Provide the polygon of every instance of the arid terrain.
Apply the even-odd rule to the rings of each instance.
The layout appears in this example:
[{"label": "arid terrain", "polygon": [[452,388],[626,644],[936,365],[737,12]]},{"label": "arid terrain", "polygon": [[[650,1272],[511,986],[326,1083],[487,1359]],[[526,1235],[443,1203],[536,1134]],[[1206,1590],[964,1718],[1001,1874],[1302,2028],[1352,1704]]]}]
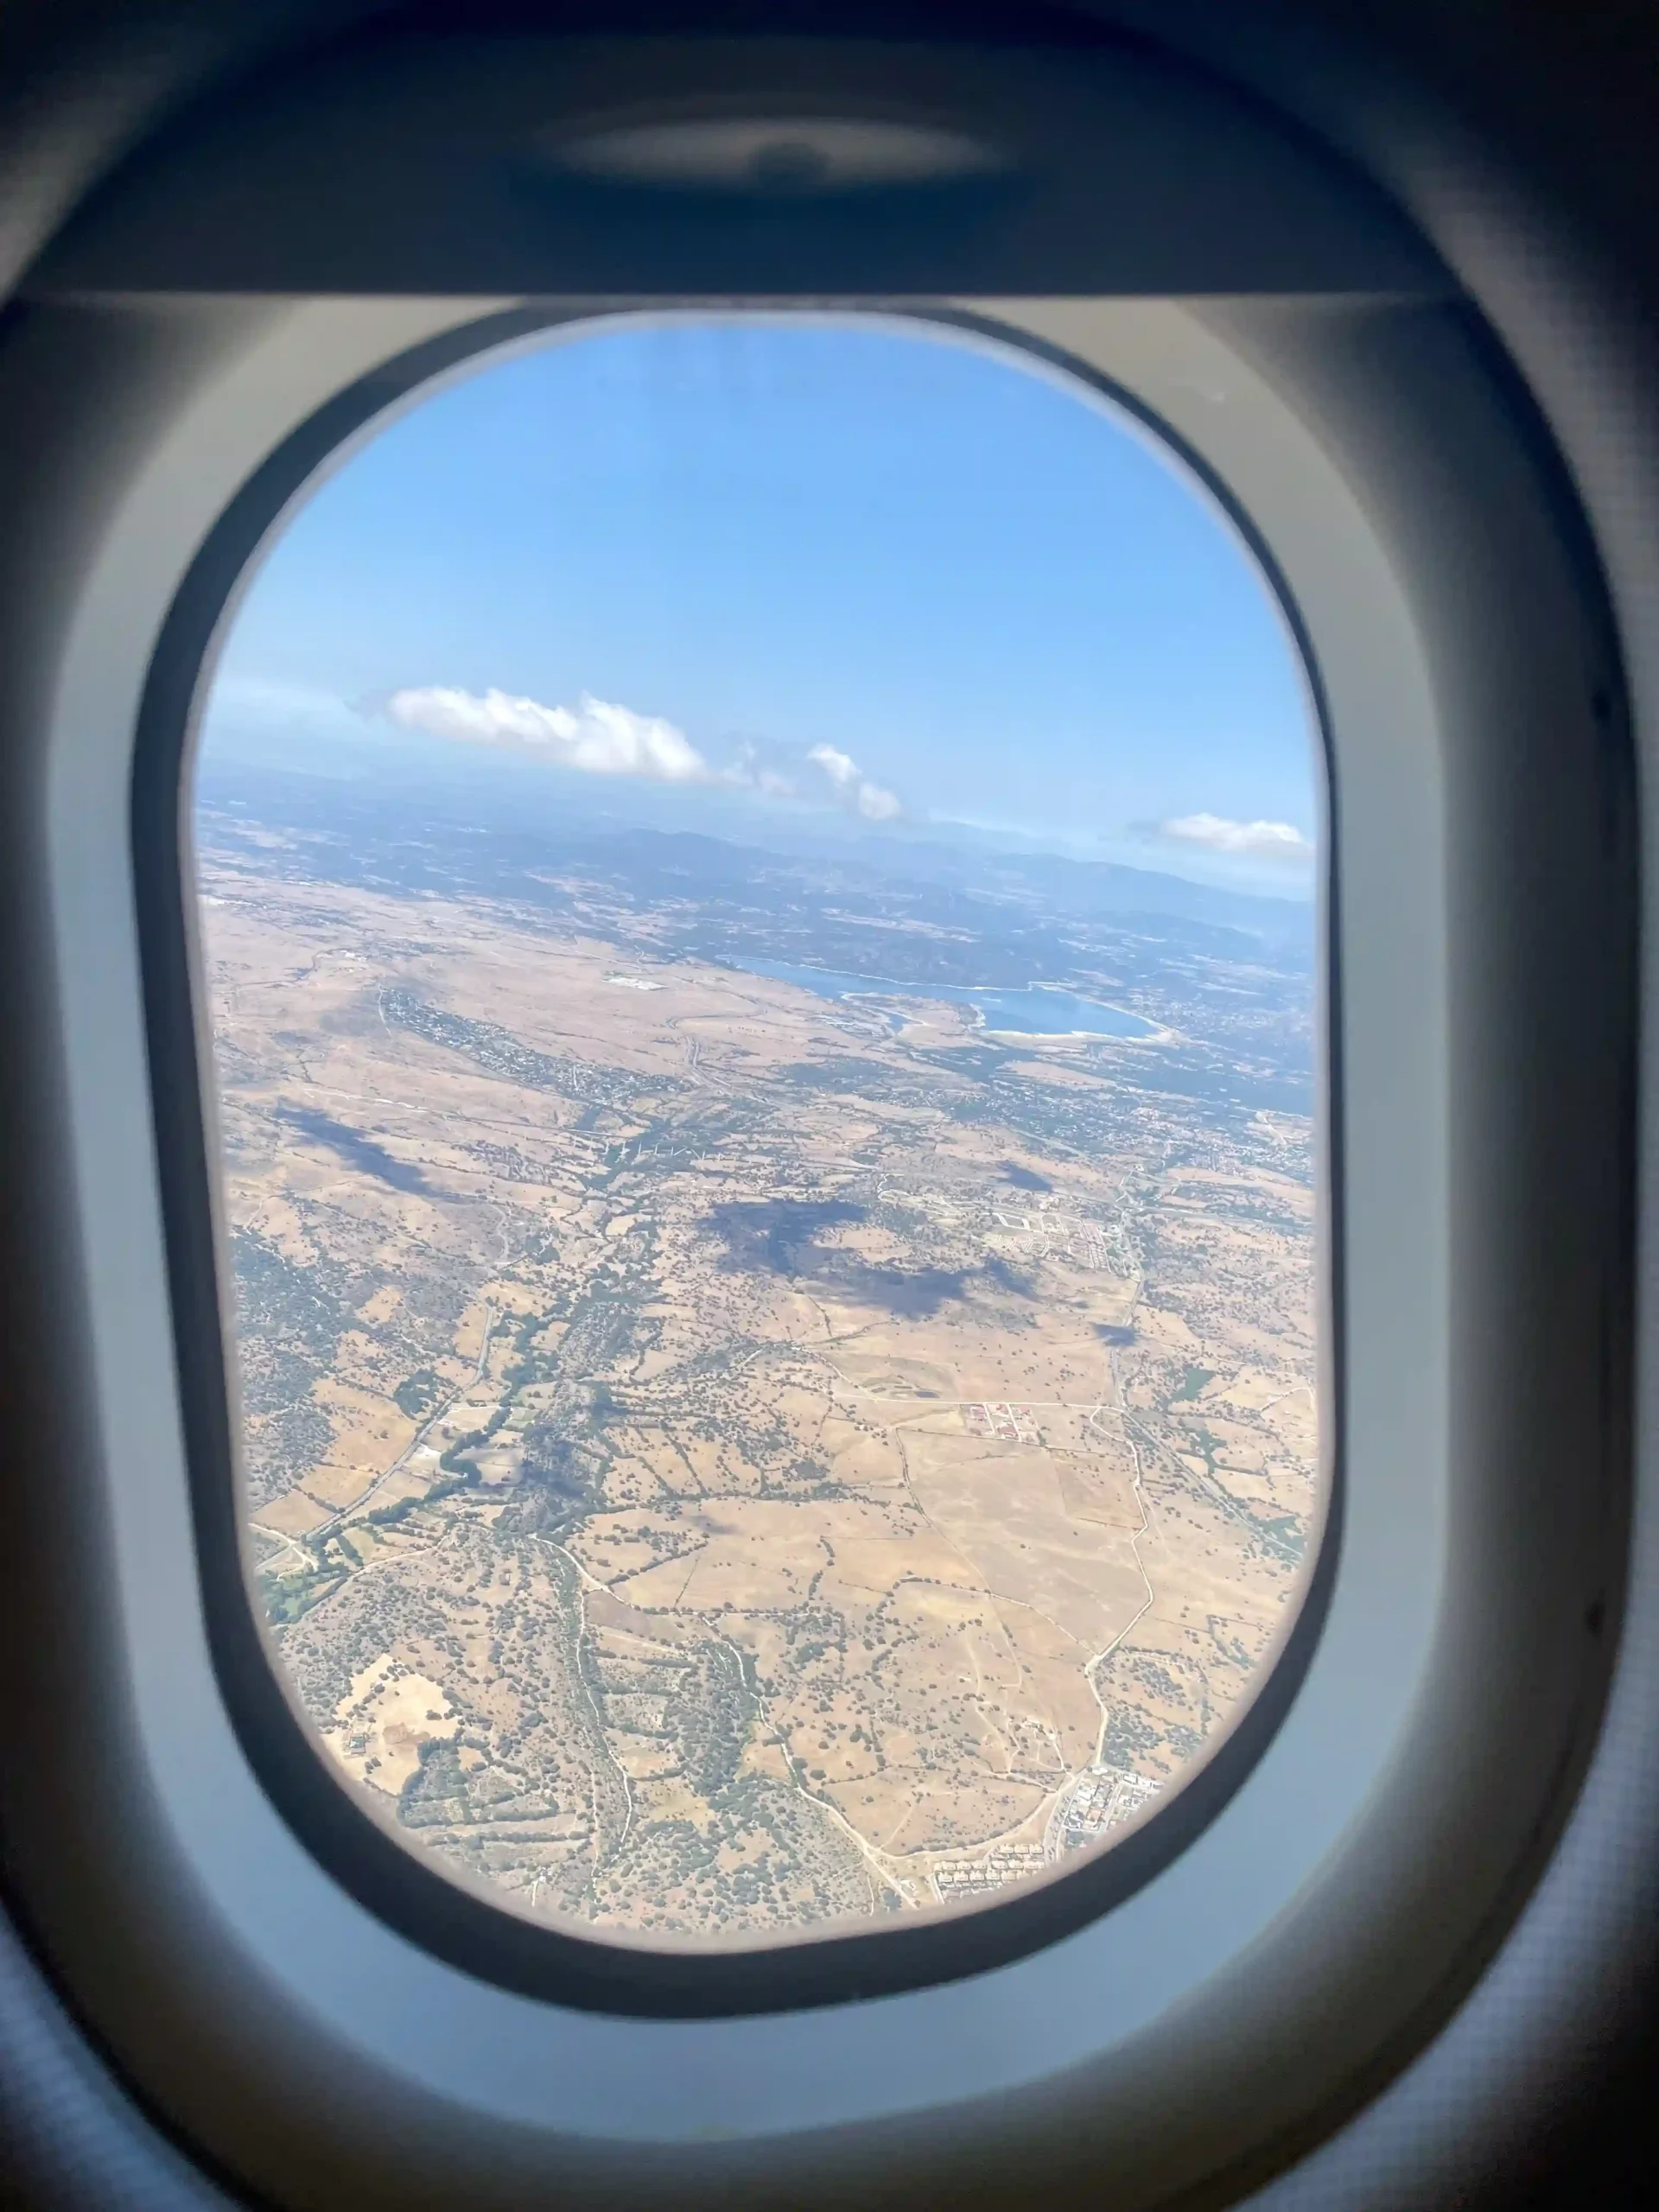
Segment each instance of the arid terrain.
[{"label": "arid terrain", "polygon": [[[280,1662],[340,1770],[453,1868],[489,1881],[521,1909],[663,1942],[739,1940],[975,1899],[1120,1834],[1221,1737],[1287,1631],[1319,1528],[1312,1122],[1268,1082],[1280,1007],[1306,1044],[1312,983],[1255,976],[1236,946],[1148,967],[1095,947],[1065,980],[1144,1016],[1141,1038],[1002,1036],[960,1001],[870,992],[837,998],[728,964],[695,889],[631,899],[550,861],[541,896],[342,870],[294,830],[205,818],[200,871],[236,1297],[249,1544]],[[960,937],[902,899],[863,925],[917,954]],[[836,908],[838,965],[860,918]]]}]

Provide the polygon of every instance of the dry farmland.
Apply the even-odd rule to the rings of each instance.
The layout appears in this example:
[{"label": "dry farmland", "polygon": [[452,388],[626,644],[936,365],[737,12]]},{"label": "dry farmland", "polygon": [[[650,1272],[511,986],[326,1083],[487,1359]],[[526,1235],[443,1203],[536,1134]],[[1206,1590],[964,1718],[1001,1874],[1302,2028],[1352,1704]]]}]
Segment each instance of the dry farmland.
[{"label": "dry farmland", "polygon": [[289,853],[268,868],[247,844],[202,864],[229,1232],[238,1298],[245,1506],[252,1567],[279,1656],[340,1775],[421,1847],[526,1911],[668,1942],[760,1939],[809,1923],[952,1908],[1110,1843],[1221,1738],[1290,1623],[1319,1525],[1310,1128],[1294,1115],[1202,1112],[1159,1077],[1163,1042],[988,1038],[959,1001],[840,1000],[676,950],[656,921],[531,914],[505,901],[313,880]]}]

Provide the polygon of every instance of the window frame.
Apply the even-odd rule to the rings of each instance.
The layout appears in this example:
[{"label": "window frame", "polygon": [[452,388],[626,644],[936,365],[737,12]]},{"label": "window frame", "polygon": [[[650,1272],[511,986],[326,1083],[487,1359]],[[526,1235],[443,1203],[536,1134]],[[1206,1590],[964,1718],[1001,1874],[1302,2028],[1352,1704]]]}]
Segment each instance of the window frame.
[{"label": "window frame", "polygon": [[[1349,1096],[1386,1157],[1400,1128],[1436,1149],[1435,1221],[1475,1262],[1461,1306],[1433,1308],[1459,1357],[1481,1351],[1480,1314],[1515,1322],[1510,1376],[1530,1388],[1529,1354],[1549,1349],[1559,1387],[1526,1398],[1532,1429],[1499,1423],[1484,1374],[1430,1436],[1458,1456],[1458,1483],[1436,1490],[1432,1562],[1394,1633],[1357,1643],[1340,1574],[1319,1662],[1342,1641],[1342,1696],[1322,1710],[1324,1766],[1289,1821],[1263,1815],[1263,1790],[1332,1681],[1316,1662],[1286,1726],[1209,1835],[1106,1921],[1115,1939],[1168,1876],[1185,1910],[1169,1959],[1136,1953],[1105,1983],[1090,1929],[965,1983],[764,2021],[629,2022],[522,2004],[456,1974],[427,1980],[409,1948],[356,1922],[233,1760],[179,1561],[189,1548],[156,1211],[128,869],[125,762],[143,667],[172,587],[247,468],[332,388],[464,309],[383,302],[352,326],[352,305],[121,298],[33,302],[0,367],[28,435],[34,569],[7,613],[19,627],[28,903],[49,1010],[30,1013],[55,1124],[43,1146],[41,1278],[54,1300],[53,1450],[24,1488],[16,1620],[39,1695],[9,1722],[40,1786],[13,1810],[7,1869],[37,1949],[115,2071],[201,2158],[279,2201],[331,2201],[367,2191],[503,2208],[550,2188],[722,2202],[747,2181],[798,2203],[1027,2189],[1038,2161],[1048,2183],[1095,2188],[1105,2161],[1125,2205],[1244,2189],[1296,2157],[1421,2052],[1503,1942],[1551,1854],[1594,1744],[1623,1593],[1632,1196],[1628,1090],[1632,1076],[1633,806],[1617,643],[1567,474],[1520,382],[1470,315],[1451,352],[1350,344],[1340,300],[1323,335],[1224,302],[1171,312],[1208,365],[1294,404],[1338,521],[1335,569],[1360,540],[1378,551],[1374,586],[1424,648],[1412,679],[1448,721],[1411,728],[1428,780],[1462,752],[1524,825],[1527,804],[1562,815],[1544,903],[1606,957],[1564,981],[1546,960],[1537,1001],[1560,1044],[1564,991],[1590,1073],[1570,1068],[1559,1103],[1586,1148],[1561,1180],[1583,1204],[1584,1233],[1547,1221],[1545,1243],[1565,1258],[1564,1346],[1543,1347],[1481,1241],[1535,1291],[1543,1261],[1496,1205],[1490,1171],[1458,1183],[1445,1160],[1483,1127],[1499,1163],[1535,1166],[1551,1107],[1504,1025],[1437,1043],[1466,1057],[1435,1075],[1408,1020],[1402,1066],[1381,1068],[1355,1011],[1363,1077]],[[1519,988],[1497,918],[1530,925],[1491,849],[1449,871],[1432,825],[1408,893],[1378,906],[1376,815],[1350,804],[1343,836],[1345,977],[1380,912],[1434,988],[1488,959],[1511,1011]],[[1457,646],[1483,629],[1547,682],[1515,705],[1539,789],[1504,792],[1505,760],[1475,745]],[[1119,316],[1109,368],[1207,448],[1210,398],[1171,386],[1177,336],[1154,315]],[[1605,1945],[1615,1916],[1586,1891],[1632,1827],[1608,1810],[1606,1775],[1564,1896],[1576,1936]],[[1428,434],[1475,423],[1475,479],[1437,487],[1399,414]],[[1544,1703],[1496,1680],[1491,1629],[1507,1605]],[[1526,628],[1506,628],[1495,582],[1528,580],[1541,526],[1550,557]],[[1558,629],[1604,712],[1573,696],[1551,729]],[[1411,532],[1402,485],[1457,539],[1465,572]],[[1466,508],[1496,484],[1518,543],[1485,543]],[[1461,1724],[1493,1723],[1482,1758],[1463,1768],[1438,1686]],[[1320,577],[1288,561],[1328,667]],[[1624,1753],[1647,1711],[1630,1666],[1620,1670]],[[1273,1849],[1283,1862],[1278,1912],[1245,1897]],[[1053,340],[1075,301],[1042,303],[1022,320]],[[1251,454],[1232,447],[1230,474],[1259,518]],[[1379,1207],[1359,1189],[1367,1298]],[[1516,1175],[1515,1219],[1536,1230],[1540,1192]],[[1352,1484],[1355,1522],[1376,1503],[1376,1466]],[[1385,1541],[1370,1589],[1379,1604],[1399,1563]],[[1390,981],[1361,957],[1355,1008]],[[1440,1600],[1458,1580],[1473,1602],[1460,1623]],[[1580,818],[1586,791],[1606,817],[1598,841]],[[1500,1444],[1521,1472],[1506,1491],[1494,1477]],[[1485,1059],[1520,1084],[1495,1103]],[[1369,1354],[1374,1303],[1351,1330]]]}]

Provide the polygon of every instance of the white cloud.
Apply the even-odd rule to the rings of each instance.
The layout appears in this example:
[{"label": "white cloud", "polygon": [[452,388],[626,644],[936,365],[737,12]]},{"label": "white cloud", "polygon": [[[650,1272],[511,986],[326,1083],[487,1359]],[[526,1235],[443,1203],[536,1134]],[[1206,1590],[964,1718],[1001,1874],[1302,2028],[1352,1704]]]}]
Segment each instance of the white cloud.
[{"label": "white cloud", "polygon": [[[405,687],[365,702],[364,711],[378,713],[397,726],[455,742],[474,744],[543,759],[582,772],[673,784],[726,785],[781,804],[830,802],[874,823],[893,820],[905,811],[896,794],[868,779],[851,756],[830,745],[815,746],[804,757],[785,747],[745,743],[727,766],[716,770],[677,725],[584,693],[574,707],[550,704],[492,688],[480,695],[454,686]],[[806,773],[808,763],[823,780]]]},{"label": "white cloud", "polygon": [[895,793],[864,778],[856,763],[846,753],[827,744],[821,744],[810,749],[806,758],[819,767],[844,803],[853,806],[864,819],[876,822],[893,819],[904,810]]},{"label": "white cloud", "polygon": [[575,709],[490,689],[481,696],[451,687],[415,687],[395,690],[381,702],[381,711],[397,725],[438,737],[537,755],[585,773],[638,778],[664,783],[705,783],[715,780],[715,772],[681,730],[669,722],[582,693]]},{"label": "white cloud", "polygon": [[851,790],[858,782],[859,772],[856,765],[849,755],[827,744],[820,744],[809,750],[807,757],[822,769],[832,784],[841,790]]},{"label": "white cloud", "polygon": [[1300,864],[1313,858],[1315,848],[1312,841],[1291,823],[1260,819],[1243,823],[1205,812],[1166,821],[1158,825],[1156,835],[1167,841],[1194,846],[1221,854]]},{"label": "white cloud", "polygon": [[765,797],[782,801],[796,798],[797,786],[791,779],[773,767],[761,763],[753,743],[744,743],[736,757],[721,773],[721,780],[738,788],[759,791]]}]

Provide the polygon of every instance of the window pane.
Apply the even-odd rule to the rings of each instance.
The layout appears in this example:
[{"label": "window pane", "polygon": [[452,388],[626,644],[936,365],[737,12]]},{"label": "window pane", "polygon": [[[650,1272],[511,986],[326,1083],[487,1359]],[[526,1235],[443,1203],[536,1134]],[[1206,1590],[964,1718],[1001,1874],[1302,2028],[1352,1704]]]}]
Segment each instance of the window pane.
[{"label": "window pane", "polygon": [[408,409],[321,484],[252,579],[212,684],[194,811],[234,1294],[246,1541],[275,1662],[342,1780],[416,1850],[518,1910],[648,1943],[746,1943],[970,1904],[1109,1847],[1212,1750],[1262,1679],[1294,1614],[1322,1515],[1315,1381],[1315,870],[1322,797],[1303,672],[1262,575],[1212,499],[1139,427],[1078,383],[963,334],[889,319],[712,316],[615,321],[489,363]]}]

